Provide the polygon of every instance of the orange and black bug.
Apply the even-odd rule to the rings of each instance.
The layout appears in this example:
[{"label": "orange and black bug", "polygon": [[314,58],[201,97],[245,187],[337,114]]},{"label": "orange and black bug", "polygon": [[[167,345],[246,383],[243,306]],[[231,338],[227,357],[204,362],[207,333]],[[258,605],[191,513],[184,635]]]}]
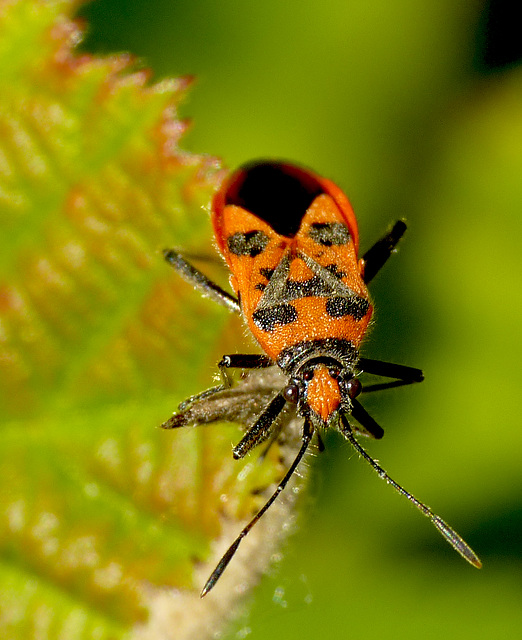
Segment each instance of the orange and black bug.
[{"label": "orange and black bug", "polygon": [[[387,260],[407,228],[401,220],[359,260],[357,221],[348,199],[337,186],[307,170],[287,163],[259,161],[244,166],[230,175],[213,199],[212,218],[217,245],[230,270],[230,282],[236,296],[230,295],[197,270],[176,251],[165,250],[165,258],[184,277],[204,294],[243,316],[251,332],[265,353],[225,355],[219,363],[223,383],[185,401],[175,415],[162,426],[169,428],[199,424],[219,419],[248,420],[252,411],[240,399],[222,396],[231,385],[228,368],[254,369],[278,366],[287,379],[283,388],[265,391],[266,406],[255,418],[233,451],[235,459],[242,458],[254,447],[277,434],[275,421],[287,403],[295,406],[297,414],[303,419],[302,444],[291,466],[268,501],[244,528],[225,554],[203,588],[202,597],[211,590],[227,566],[242,540],[284,489],[316,433],[321,447],[321,429],[337,428],[360,455],[395,489],[426,515],[449,543],[469,562],[479,568],[481,561],[463,539],[437,515],[394,481],[357,441],[355,432],[380,439],[384,432],[356,398],[364,391],[373,391],[423,381],[422,371],[411,367],[360,357],[359,349],[373,313],[367,286]],[[363,388],[358,376],[363,372],[391,379]],[[356,420],[357,426],[350,424],[348,416]]]}]

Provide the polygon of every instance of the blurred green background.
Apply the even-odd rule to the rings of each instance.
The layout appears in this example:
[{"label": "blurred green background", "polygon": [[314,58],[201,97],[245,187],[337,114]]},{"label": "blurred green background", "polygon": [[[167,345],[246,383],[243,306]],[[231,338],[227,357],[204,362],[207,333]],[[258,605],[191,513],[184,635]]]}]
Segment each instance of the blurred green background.
[{"label": "blurred green background", "polygon": [[424,384],[365,398],[365,404],[386,429],[385,439],[368,447],[396,480],[429,504],[464,536],[485,562],[480,572],[465,564],[420,516],[371,473],[335,433],[327,438],[327,451],[314,459],[298,532],[290,541],[275,571],[263,580],[250,615],[236,623],[229,637],[282,638],[503,638],[516,635],[522,627],[522,507],[520,401],[522,217],[522,70],[516,63],[518,51],[510,49],[514,19],[502,22],[503,3],[408,0],[383,1],[319,0],[246,2],[238,0],[99,0],[81,8],[89,26],[84,48],[96,52],[130,51],[152,68],[156,78],[189,74],[198,78],[183,112],[194,124],[184,143],[189,150],[221,156],[230,167],[256,157],[287,158],[309,166],[340,184],[347,192],[359,217],[363,252],[396,218],[405,217],[410,227],[401,249],[372,286],[377,320],[365,348],[365,355],[425,368]]}]

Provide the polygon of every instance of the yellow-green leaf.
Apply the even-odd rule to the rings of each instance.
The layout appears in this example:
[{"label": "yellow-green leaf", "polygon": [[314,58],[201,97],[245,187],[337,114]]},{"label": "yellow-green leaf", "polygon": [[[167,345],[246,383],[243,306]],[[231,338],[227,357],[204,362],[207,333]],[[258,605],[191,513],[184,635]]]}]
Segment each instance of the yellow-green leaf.
[{"label": "yellow-green leaf", "polygon": [[[232,612],[240,594],[234,587],[247,559],[251,585],[273,546],[238,558],[237,572],[202,603],[197,594],[223,547],[281,472],[279,451],[275,446],[260,465],[234,462],[230,445],[242,436],[237,424],[168,432],[155,428],[170,415],[181,399],[211,383],[217,333],[229,320],[227,312],[197,295],[165,264],[160,251],[167,246],[210,249],[209,219],[204,207],[222,178],[218,161],[181,152],[177,143],[186,126],[176,118],[176,108],[189,83],[185,78],[149,85],[147,72],[138,69],[127,55],[101,58],[75,54],[73,48],[82,35],[68,16],[78,3],[16,0],[2,3],[0,14],[0,409],[2,420],[0,456],[0,636],[8,638],[118,638],[146,634],[152,638],[202,638],[214,632]],[[249,543],[254,550],[271,524],[268,518]],[[272,521],[286,517],[284,504],[273,510]]]}]

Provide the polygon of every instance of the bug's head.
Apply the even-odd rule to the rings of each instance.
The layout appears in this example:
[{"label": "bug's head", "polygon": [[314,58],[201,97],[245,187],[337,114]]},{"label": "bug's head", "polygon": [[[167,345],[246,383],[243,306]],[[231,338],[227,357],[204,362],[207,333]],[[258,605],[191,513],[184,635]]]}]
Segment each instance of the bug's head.
[{"label": "bug's head", "polygon": [[341,413],[351,413],[352,401],[361,392],[362,386],[358,379],[354,377],[353,371],[334,358],[318,357],[305,362],[295,373],[284,390],[284,396],[287,401],[297,405],[298,411],[303,417],[309,417],[314,425],[326,428]]}]

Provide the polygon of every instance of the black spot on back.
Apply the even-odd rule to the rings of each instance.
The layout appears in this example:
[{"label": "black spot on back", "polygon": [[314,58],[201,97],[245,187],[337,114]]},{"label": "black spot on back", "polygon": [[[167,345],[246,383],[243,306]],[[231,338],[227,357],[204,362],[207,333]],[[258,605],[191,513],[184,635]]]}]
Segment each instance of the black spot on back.
[{"label": "black spot on back", "polygon": [[[269,268],[261,268],[260,267],[259,272],[263,278],[264,278],[269,282],[272,277],[274,273],[275,269]],[[267,285],[268,284],[263,283],[257,283],[254,288],[260,291],[264,291],[266,289]]]},{"label": "black spot on back", "polygon": [[347,273],[339,269],[336,264],[330,264],[325,266],[325,269],[334,276],[339,279],[341,279],[347,275]]},{"label": "black spot on back", "polygon": [[269,332],[274,330],[277,325],[284,325],[289,324],[297,320],[298,315],[296,309],[290,304],[279,304],[269,308],[259,309],[254,312],[252,318],[257,327],[264,331]]},{"label": "black spot on back", "polygon": [[306,297],[314,297],[326,295],[330,289],[329,285],[325,284],[324,280],[318,276],[314,276],[306,281],[296,281],[288,279],[285,284],[283,292],[286,298],[295,299]]},{"label": "black spot on back", "polygon": [[[316,275],[306,280],[295,280],[287,279],[282,290],[282,297],[286,299],[294,300],[299,298],[325,296],[331,292],[331,287],[319,276]],[[348,274],[340,269],[334,264],[329,264],[324,267],[327,271],[335,277],[340,280]],[[275,270],[270,268],[260,268],[259,273],[269,282],[273,275]],[[265,291],[267,284],[263,283],[256,283],[255,289],[261,291]]]},{"label": "black spot on back", "polygon": [[270,280],[275,270],[276,269],[270,268],[260,268],[259,273],[268,281]]},{"label": "black spot on back", "polygon": [[361,297],[334,297],[327,299],[326,310],[327,314],[334,318],[338,318],[346,316],[351,316],[355,318],[355,320],[360,320],[367,314],[369,307],[369,301]]},{"label": "black spot on back", "polygon": [[303,217],[313,200],[324,191],[315,176],[304,169],[283,163],[262,161],[245,165],[238,170],[227,190],[225,197],[225,205],[236,205],[244,208],[269,224],[277,234],[287,237],[295,237]]},{"label": "black spot on back", "polygon": [[266,247],[269,241],[269,237],[263,232],[258,230],[245,233],[238,232],[228,237],[227,242],[229,251],[234,254],[240,256],[247,256],[254,257],[260,254]]},{"label": "black spot on back", "polygon": [[317,243],[324,246],[341,245],[347,244],[350,240],[350,233],[345,224],[338,222],[334,222],[332,223],[313,223],[311,226],[308,234],[311,239]]}]

